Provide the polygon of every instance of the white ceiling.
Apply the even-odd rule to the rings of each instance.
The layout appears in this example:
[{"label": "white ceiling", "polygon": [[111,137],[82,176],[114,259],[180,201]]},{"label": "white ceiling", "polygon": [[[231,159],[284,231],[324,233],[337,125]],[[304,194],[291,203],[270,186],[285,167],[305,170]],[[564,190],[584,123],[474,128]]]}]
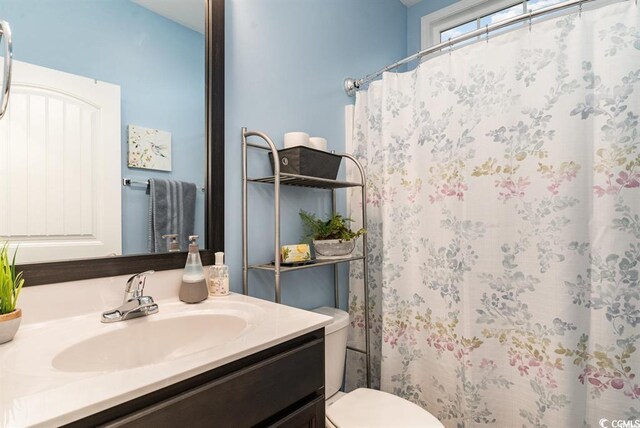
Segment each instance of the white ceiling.
[{"label": "white ceiling", "polygon": [[149,10],[200,33],[204,34],[204,21],[205,5],[204,0],[130,0],[133,2]]}]

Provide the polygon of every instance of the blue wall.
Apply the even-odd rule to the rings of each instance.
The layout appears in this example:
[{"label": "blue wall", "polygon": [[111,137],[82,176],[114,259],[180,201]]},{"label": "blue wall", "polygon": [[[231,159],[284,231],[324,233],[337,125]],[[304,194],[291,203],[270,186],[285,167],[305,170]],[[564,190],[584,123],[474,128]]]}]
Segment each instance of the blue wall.
[{"label": "blue wall", "polygon": [[407,9],[407,55],[413,54],[421,50],[421,18],[424,16],[455,3],[458,0],[424,0],[419,3]]},{"label": "blue wall", "polygon": [[[227,263],[231,270],[231,286],[234,291],[241,291],[241,158],[240,131],[242,126],[267,132],[281,148],[283,134],[288,131],[303,131],[327,138],[331,150],[344,151],[344,106],[354,101],[343,93],[342,82],[346,76],[360,77],[404,56],[406,52],[406,8],[397,0],[226,0],[226,182],[225,207]],[[331,268],[317,268],[283,274],[283,303],[305,308],[334,304]],[[273,220],[272,187],[264,185],[250,185],[250,262],[273,261]],[[299,242],[301,233],[298,209],[302,208],[322,214],[330,213],[330,200],[326,191],[287,188],[283,190],[282,219],[282,244]],[[258,272],[251,275],[250,288],[252,295],[273,299],[273,275],[269,272]],[[250,169],[252,177],[269,173],[265,153],[253,153]],[[342,269],[342,307],[346,304],[347,290]],[[340,208],[344,207],[344,195],[340,195]]]},{"label": "blue wall", "polygon": [[[120,85],[122,98],[122,176],[144,179],[151,177],[173,178],[202,184],[204,179],[204,36],[125,0],[0,0],[0,16],[11,23],[14,36],[14,59]],[[146,170],[129,169],[126,162],[127,152],[126,129],[128,123],[172,132],[173,173]],[[147,253],[148,198],[143,187],[123,188],[123,249],[125,254]],[[203,195],[199,194],[196,221],[196,233],[203,235]]]}]

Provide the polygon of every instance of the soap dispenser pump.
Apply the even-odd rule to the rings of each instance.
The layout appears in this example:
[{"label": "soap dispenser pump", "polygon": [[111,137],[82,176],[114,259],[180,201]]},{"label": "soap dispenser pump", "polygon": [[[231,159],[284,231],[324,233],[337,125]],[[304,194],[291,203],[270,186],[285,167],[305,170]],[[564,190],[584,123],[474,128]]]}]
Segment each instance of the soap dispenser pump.
[{"label": "soap dispenser pump", "polygon": [[167,250],[170,252],[180,252],[180,245],[178,241],[178,234],[166,234],[161,237],[167,240]]},{"label": "soap dispenser pump", "polygon": [[179,294],[180,300],[186,303],[198,303],[208,298],[208,290],[204,271],[200,257],[197,242],[198,235],[193,235],[189,237],[189,250],[185,267],[182,279],[182,283]]}]

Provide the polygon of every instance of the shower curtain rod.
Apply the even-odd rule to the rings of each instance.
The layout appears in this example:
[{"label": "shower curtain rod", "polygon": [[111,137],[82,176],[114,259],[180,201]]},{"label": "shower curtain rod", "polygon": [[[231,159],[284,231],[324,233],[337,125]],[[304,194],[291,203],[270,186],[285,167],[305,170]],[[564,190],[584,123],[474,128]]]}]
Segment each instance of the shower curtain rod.
[{"label": "shower curtain rod", "polygon": [[447,47],[450,47],[456,44],[482,35],[486,35],[488,41],[489,32],[497,30],[511,25],[520,22],[529,20],[529,26],[533,18],[557,11],[576,6],[580,6],[580,11],[582,11],[582,5],[597,0],[570,0],[565,2],[543,8],[513,17],[484,27],[445,41],[423,50],[364,77],[360,79],[348,78],[344,80],[344,89],[348,96],[354,96],[357,90],[366,84],[374,80],[386,72],[397,68],[403,65],[429,54],[437,52]]}]

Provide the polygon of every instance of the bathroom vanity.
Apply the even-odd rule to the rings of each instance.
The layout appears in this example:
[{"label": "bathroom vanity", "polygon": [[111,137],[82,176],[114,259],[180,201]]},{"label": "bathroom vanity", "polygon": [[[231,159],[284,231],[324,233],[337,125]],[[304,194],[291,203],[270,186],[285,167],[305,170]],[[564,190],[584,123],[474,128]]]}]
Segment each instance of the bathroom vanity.
[{"label": "bathroom vanity", "polygon": [[0,425],[10,427],[43,426],[124,426],[128,427],[269,426],[322,426],[324,422],[324,327],[332,319],[319,314],[236,294],[220,298],[211,298],[197,305],[188,305],[178,301],[176,293],[181,271],[157,272],[148,282],[147,289],[159,305],[158,314],[110,324],[100,323],[100,313],[121,302],[124,277],[96,279],[80,283],[63,283],[25,289],[21,305],[25,314],[24,323],[13,341],[0,346]]},{"label": "bathroom vanity", "polygon": [[324,337],[323,328],[281,344],[145,395],[138,398],[68,424],[69,427],[90,427],[102,425],[110,427],[209,427],[213,426],[228,427],[270,426],[275,427],[311,427],[322,426],[325,417],[324,388]]}]

